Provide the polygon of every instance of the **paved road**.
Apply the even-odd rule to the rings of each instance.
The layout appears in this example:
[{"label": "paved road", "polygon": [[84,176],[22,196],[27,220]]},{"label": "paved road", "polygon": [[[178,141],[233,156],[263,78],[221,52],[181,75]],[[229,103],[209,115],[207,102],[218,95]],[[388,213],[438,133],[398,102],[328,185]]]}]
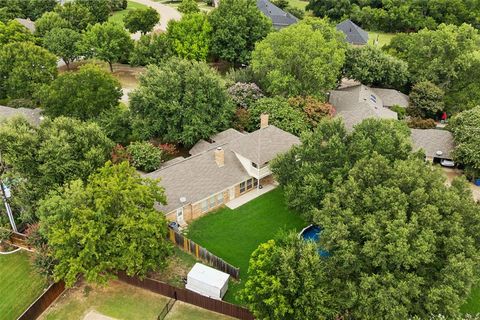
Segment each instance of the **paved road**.
[{"label": "paved road", "polygon": [[173,20],[181,20],[181,13],[176,9],[166,5],[150,0],[130,0],[151,7],[157,10],[160,15],[160,21],[154,28],[155,31],[165,31],[167,27],[168,21]]}]

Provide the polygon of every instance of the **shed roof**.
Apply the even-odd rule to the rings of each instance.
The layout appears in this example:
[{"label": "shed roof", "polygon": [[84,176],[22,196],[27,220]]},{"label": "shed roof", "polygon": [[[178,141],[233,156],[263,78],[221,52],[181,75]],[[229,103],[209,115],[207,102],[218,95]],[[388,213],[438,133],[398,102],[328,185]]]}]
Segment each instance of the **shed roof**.
[{"label": "shed roof", "polygon": [[0,122],[5,121],[18,116],[25,118],[30,124],[34,126],[38,126],[42,119],[41,113],[41,109],[37,108],[36,109],[20,108],[13,108],[4,106],[0,106]]},{"label": "shed roof", "polygon": [[266,16],[270,18],[274,27],[278,29],[288,26],[297,22],[298,18],[289,13],[284,11],[269,1],[267,0],[257,0],[257,6],[260,11]]},{"label": "shed roof", "polygon": [[346,36],[346,41],[352,44],[357,45],[364,45],[368,43],[369,36],[368,33],[361,28],[349,19],[348,19],[336,25],[337,30],[342,31]]},{"label": "shed roof", "polygon": [[189,272],[186,279],[190,278],[194,279],[200,282],[208,284],[210,286],[220,289],[224,287],[225,283],[227,283],[229,278],[229,274],[223,272],[210,267],[200,263],[196,263],[193,267]]},{"label": "shed roof", "polygon": [[[453,136],[450,132],[446,130],[436,129],[411,129],[411,135],[413,146],[414,151],[424,150],[426,157],[434,158],[435,157],[445,159],[452,159],[453,155],[452,154],[455,147]],[[441,154],[438,153],[440,150]]]}]

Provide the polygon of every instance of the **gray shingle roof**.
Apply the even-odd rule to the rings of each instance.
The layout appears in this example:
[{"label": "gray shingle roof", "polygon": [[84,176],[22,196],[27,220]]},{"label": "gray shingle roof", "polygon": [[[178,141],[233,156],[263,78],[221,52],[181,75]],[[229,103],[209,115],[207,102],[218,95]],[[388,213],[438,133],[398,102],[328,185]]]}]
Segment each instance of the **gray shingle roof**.
[{"label": "gray shingle roof", "polygon": [[[413,146],[414,151],[422,149],[425,151],[425,155],[432,158],[435,157],[446,159],[452,159],[452,153],[455,147],[454,141],[451,132],[446,130],[434,129],[411,129],[411,135]],[[441,151],[441,155],[437,154],[438,151]]]},{"label": "gray shingle roof", "polygon": [[337,30],[342,31],[346,36],[346,41],[352,44],[357,45],[364,45],[368,43],[369,36],[367,32],[351,21],[351,20],[348,19],[336,25]]},{"label": "gray shingle roof", "polygon": [[[298,138],[273,126],[247,134],[235,133],[233,129],[225,131],[213,137],[219,140],[225,139],[229,141],[234,135],[238,137],[220,146],[224,149],[224,166],[219,167],[215,161],[215,147],[209,148],[205,151],[163,167],[155,171],[142,176],[155,179],[161,179],[160,185],[164,187],[168,202],[167,206],[156,206],[159,210],[168,213],[182,206],[180,198],[185,196],[187,203],[194,203],[199,201],[246,180],[250,176],[235,154],[234,150],[251,161],[271,161],[277,154],[288,151],[292,145],[300,143]],[[258,141],[261,146],[260,159],[258,155]]]},{"label": "gray shingle roof", "polygon": [[334,106],[337,116],[343,117],[347,131],[351,131],[355,125],[361,123],[364,119],[371,118],[398,119],[396,112],[390,110],[384,107],[382,99],[372,90],[369,87],[362,85],[353,86],[338,90],[334,90],[330,92],[329,102]]},{"label": "gray shingle roof", "polygon": [[395,105],[398,105],[402,107],[408,107],[409,103],[409,97],[401,92],[398,91],[393,89],[375,88],[370,88],[382,99],[384,108],[385,107],[391,107]]},{"label": "gray shingle roof", "polygon": [[229,146],[232,151],[252,161],[257,164],[262,165],[270,161],[280,153],[283,153],[287,151],[294,145],[300,144],[300,139],[297,137],[274,126],[270,125],[265,128],[257,130],[231,142],[230,146]]},{"label": "gray shingle roof", "polygon": [[14,19],[24,26],[32,33],[34,33],[36,29],[35,22],[29,19],[18,18]]},{"label": "gray shingle roof", "polygon": [[242,133],[232,128],[228,129],[218,133],[209,139],[213,142],[208,142],[202,139],[195,144],[189,151],[189,155],[194,155],[214,148],[220,145],[222,145],[240,137],[244,135]]},{"label": "gray shingle roof", "polygon": [[0,122],[2,122],[18,116],[24,117],[28,122],[34,126],[38,126],[42,119],[41,113],[41,109],[37,108],[38,109],[18,108],[13,108],[4,106],[0,106]]},{"label": "gray shingle roof", "polygon": [[284,11],[267,0],[257,0],[257,6],[260,11],[265,15],[271,19],[273,26],[277,29],[283,28],[295,23],[299,20],[296,17],[289,13]]}]

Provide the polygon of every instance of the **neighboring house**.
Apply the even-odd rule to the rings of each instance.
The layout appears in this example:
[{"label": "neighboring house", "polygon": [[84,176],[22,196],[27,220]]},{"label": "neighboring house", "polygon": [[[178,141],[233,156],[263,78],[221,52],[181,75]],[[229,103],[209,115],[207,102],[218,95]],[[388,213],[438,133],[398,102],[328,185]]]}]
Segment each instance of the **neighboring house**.
[{"label": "neighboring house", "polygon": [[22,108],[13,108],[4,106],[0,106],[0,123],[8,120],[15,117],[24,117],[30,124],[34,126],[38,126],[43,118],[41,115],[41,110],[38,108],[34,109]]},{"label": "neighboring house", "polygon": [[165,212],[168,220],[175,221],[183,224],[197,218],[258,187],[273,183],[272,173],[269,168],[268,163],[278,155],[287,151],[294,145],[300,144],[299,138],[276,127],[268,124],[268,115],[262,115],[261,128],[253,133],[241,133],[233,129],[229,129],[212,137],[212,143],[202,140],[194,146],[190,152],[193,156],[183,159],[176,159],[158,170],[143,176],[156,179],[160,178],[160,185],[165,188],[168,204],[155,206],[158,210]]},{"label": "neighboring house", "polygon": [[336,25],[336,29],[344,33],[346,37],[347,42],[353,45],[367,45],[369,37],[368,33],[361,28],[349,19],[348,19]]},{"label": "neighboring house", "polygon": [[439,162],[444,159],[447,160],[452,160],[453,156],[453,151],[455,147],[453,136],[449,131],[438,129],[411,129],[411,134],[413,146],[413,151],[423,150],[425,153],[425,157],[427,161],[434,162]]},{"label": "neighboring house", "polygon": [[352,131],[353,127],[368,118],[398,119],[397,113],[385,107],[382,99],[375,91],[368,87],[363,85],[358,85],[336,90],[330,91],[329,101],[334,107],[336,111],[336,115],[343,118],[346,127],[348,131]]},{"label": "neighboring house", "polygon": [[18,18],[14,19],[24,26],[32,33],[34,33],[36,29],[35,24],[35,22],[29,19]]},{"label": "neighboring house", "polygon": [[298,18],[289,13],[284,11],[269,1],[267,0],[257,0],[257,6],[260,11],[266,16],[272,20],[272,23],[275,29],[280,29],[291,25],[298,22]]}]

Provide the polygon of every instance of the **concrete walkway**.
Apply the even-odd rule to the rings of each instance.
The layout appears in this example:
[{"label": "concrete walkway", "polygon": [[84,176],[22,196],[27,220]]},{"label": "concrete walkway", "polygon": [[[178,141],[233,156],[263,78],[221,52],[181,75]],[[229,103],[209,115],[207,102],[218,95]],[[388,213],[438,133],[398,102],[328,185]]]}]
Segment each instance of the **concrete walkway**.
[{"label": "concrete walkway", "polygon": [[278,186],[275,184],[267,184],[269,185],[264,185],[262,189],[256,189],[245,194],[226,203],[226,206],[231,209],[235,209],[260,196],[276,188]]},{"label": "concrete walkway", "polygon": [[154,31],[165,31],[167,27],[168,21],[173,20],[181,20],[181,13],[176,9],[166,5],[150,0],[130,0],[153,8],[160,14],[160,22],[154,27]]}]

